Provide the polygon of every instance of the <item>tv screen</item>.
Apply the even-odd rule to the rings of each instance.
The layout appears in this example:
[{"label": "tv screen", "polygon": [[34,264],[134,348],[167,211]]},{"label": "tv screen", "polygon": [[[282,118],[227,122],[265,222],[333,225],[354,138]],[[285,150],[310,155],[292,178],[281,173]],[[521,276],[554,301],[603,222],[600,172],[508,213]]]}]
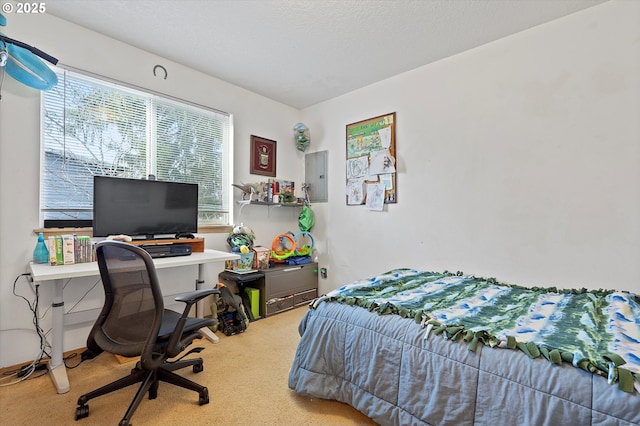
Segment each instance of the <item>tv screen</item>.
[{"label": "tv screen", "polygon": [[100,237],[123,234],[133,237],[156,238],[173,234],[192,233],[197,232],[198,205],[198,185],[194,184],[148,180],[129,179],[104,176],[94,176],[93,211],[93,235]]}]

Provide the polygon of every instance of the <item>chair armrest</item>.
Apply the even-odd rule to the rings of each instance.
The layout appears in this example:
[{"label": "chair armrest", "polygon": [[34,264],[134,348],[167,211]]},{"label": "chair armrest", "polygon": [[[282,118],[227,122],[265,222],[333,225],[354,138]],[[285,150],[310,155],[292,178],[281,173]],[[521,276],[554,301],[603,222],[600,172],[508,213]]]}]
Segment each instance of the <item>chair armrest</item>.
[{"label": "chair armrest", "polygon": [[220,294],[220,291],[217,289],[203,289],[199,290],[183,293],[175,297],[174,301],[175,300],[179,302],[184,302],[188,304],[192,304],[205,297],[211,295],[216,294]]},{"label": "chair armrest", "polygon": [[192,335],[182,340],[181,339],[186,322],[190,311],[195,303],[201,299],[209,295],[220,294],[219,289],[203,289],[182,293],[175,297],[174,300],[185,303],[185,307],[183,312],[172,333],[166,348],[166,354],[171,358],[176,356],[185,349],[188,344],[193,340]]}]

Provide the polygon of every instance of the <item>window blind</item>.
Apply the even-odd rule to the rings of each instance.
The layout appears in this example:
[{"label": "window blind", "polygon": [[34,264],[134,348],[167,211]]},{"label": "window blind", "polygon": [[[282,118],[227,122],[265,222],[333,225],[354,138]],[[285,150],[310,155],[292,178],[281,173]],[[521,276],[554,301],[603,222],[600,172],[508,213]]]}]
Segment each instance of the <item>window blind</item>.
[{"label": "window blind", "polygon": [[158,180],[178,182],[195,183],[199,184],[199,225],[229,225],[231,143],[231,118],[229,114],[201,107],[66,70],[57,70],[59,84],[42,95],[41,211],[43,219],[92,219],[93,175],[103,175],[142,179],[152,175]]}]

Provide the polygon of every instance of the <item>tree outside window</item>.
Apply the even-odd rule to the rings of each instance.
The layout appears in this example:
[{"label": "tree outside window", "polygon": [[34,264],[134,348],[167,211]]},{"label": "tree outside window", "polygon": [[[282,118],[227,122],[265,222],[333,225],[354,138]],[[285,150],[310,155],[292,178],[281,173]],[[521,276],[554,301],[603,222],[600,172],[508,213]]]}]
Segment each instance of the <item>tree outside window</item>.
[{"label": "tree outside window", "polygon": [[152,174],[158,180],[177,182],[197,183],[199,187],[199,225],[227,225],[230,221],[228,211],[230,192],[230,135],[231,117],[226,114],[91,78],[68,71],[58,72],[59,84],[42,95],[43,131],[41,174],[41,210],[43,219],[92,219],[93,175],[103,175],[143,179]]}]

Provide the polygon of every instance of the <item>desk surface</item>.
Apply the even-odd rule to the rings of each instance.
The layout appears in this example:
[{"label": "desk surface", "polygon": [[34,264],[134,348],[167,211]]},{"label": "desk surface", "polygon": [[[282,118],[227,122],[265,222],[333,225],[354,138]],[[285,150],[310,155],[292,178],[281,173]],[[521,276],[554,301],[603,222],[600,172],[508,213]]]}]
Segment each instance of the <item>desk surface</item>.
[{"label": "desk surface", "polygon": [[[41,264],[29,263],[29,271],[35,281],[42,281],[99,275],[97,262],[90,262],[67,265],[53,266],[46,264]],[[240,255],[233,253],[207,249],[203,252],[195,252],[187,256],[181,256],[161,258],[155,258],[154,262],[156,269],[175,267],[216,262],[221,262],[227,260],[239,259]]]}]

